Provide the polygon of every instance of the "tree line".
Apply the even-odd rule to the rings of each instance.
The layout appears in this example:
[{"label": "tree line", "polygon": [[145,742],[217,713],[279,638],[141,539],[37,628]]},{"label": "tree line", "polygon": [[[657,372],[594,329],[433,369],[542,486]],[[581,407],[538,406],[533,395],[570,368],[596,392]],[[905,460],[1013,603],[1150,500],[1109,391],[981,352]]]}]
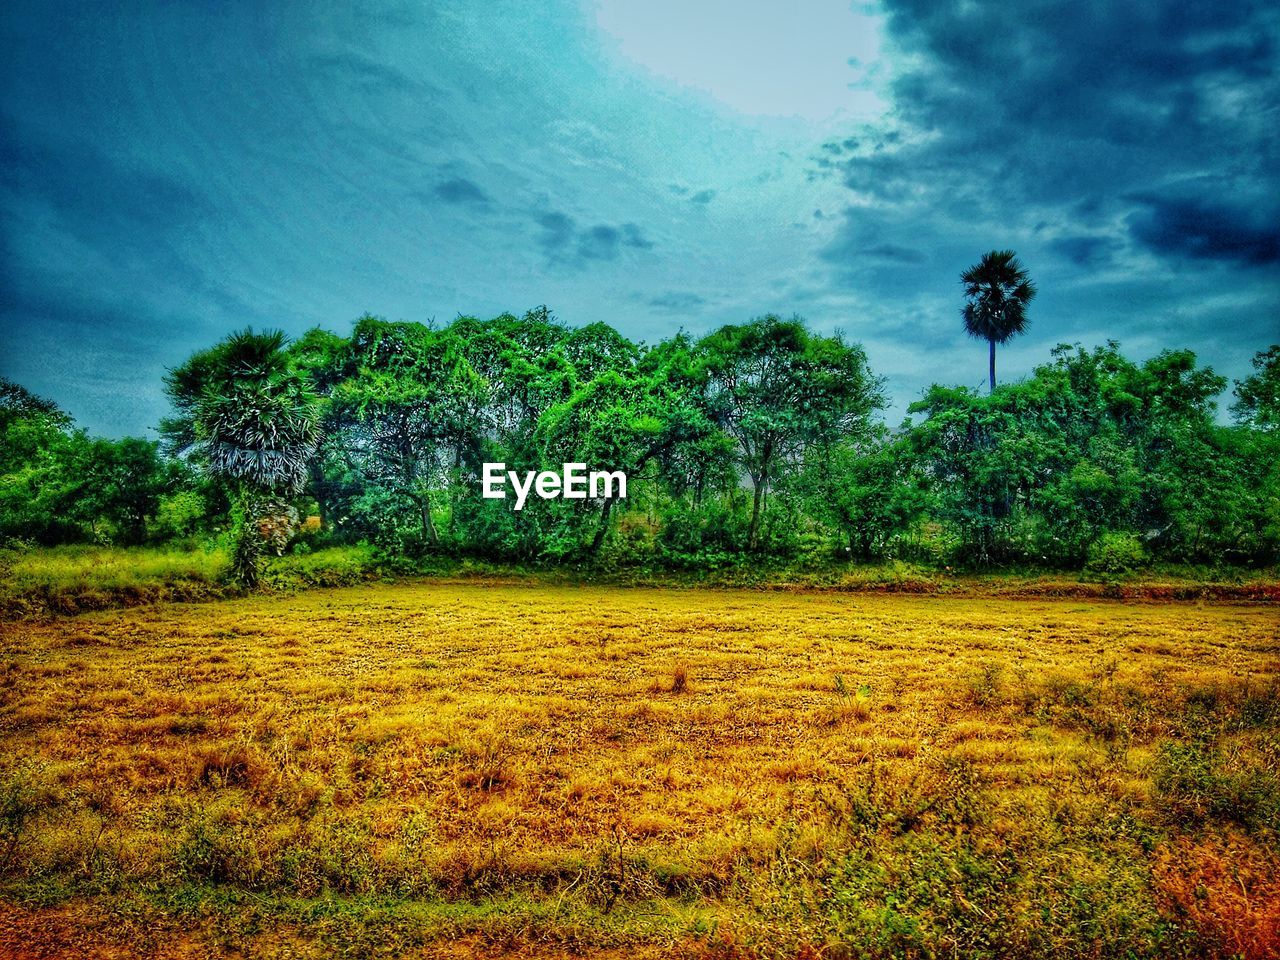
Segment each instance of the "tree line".
[{"label": "tree line", "polygon": [[[584,561],[700,569],[742,562],[890,558],[972,565],[1020,563],[1120,570],[1150,561],[1268,564],[1280,557],[1280,344],[1254,357],[1254,374],[1235,384],[1231,426],[1217,421],[1217,400],[1228,383],[1183,349],[1133,363],[1114,342],[1093,349],[1063,345],[1022,380],[994,387],[985,392],[935,384],[894,430],[883,423],[884,388],[858,343],[812,331],[803,320],[769,315],[696,338],[680,333],[654,344],[635,343],[604,323],[568,327],[542,306],[519,317],[459,318],[442,327],[362,316],[345,337],[317,328],[290,342],[278,332],[239,331],[169,372],[164,383],[173,408],[158,441],[90,439],[59,408],[10,383],[0,390],[0,536],[50,543],[105,539],[126,543],[223,537],[233,548],[235,576],[251,583],[268,553],[345,541],[369,541],[396,559],[438,554],[508,561]],[[481,464],[500,461],[522,472],[579,462],[628,474],[627,499],[531,500],[522,511],[481,495]],[[964,325],[994,346],[1025,326],[1025,306],[1035,292],[1022,273],[984,306],[993,287],[969,289]],[[1017,261],[993,251],[990,269],[1007,280]]]}]

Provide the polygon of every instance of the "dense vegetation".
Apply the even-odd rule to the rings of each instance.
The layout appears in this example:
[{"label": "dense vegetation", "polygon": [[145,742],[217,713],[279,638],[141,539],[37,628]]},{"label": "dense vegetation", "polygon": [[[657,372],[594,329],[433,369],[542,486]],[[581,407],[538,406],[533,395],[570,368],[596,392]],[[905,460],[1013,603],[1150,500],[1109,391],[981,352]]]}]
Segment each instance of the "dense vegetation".
[{"label": "dense vegetation", "polygon": [[[366,541],[391,560],[437,555],[526,562],[567,561],[703,569],[746,562],[893,558],[940,564],[1032,564],[1120,573],[1151,561],[1270,564],[1280,555],[1280,345],[1254,358],[1255,373],[1234,386],[1233,425],[1218,423],[1216,401],[1228,385],[1188,351],[1167,351],[1141,364],[1126,359],[1115,342],[1092,349],[1062,345],[1028,376],[988,392],[935,385],[896,430],[882,422],[883,390],[859,345],[771,315],[695,339],[681,333],[653,345],[632,342],[604,323],[570,328],[541,307],[521,317],[460,318],[440,328],[363,316],[345,337],[316,328],[291,343],[278,334],[239,333],[189,359],[165,379],[175,414],[161,426],[164,441],[91,439],[54,405],[6,382],[0,396],[0,537],[47,544],[84,542],[205,544],[226,551],[242,581],[255,579],[262,553]],[[517,470],[556,468],[568,460],[628,473],[627,499],[530,500],[522,511],[480,496],[480,464],[500,461]]]}]

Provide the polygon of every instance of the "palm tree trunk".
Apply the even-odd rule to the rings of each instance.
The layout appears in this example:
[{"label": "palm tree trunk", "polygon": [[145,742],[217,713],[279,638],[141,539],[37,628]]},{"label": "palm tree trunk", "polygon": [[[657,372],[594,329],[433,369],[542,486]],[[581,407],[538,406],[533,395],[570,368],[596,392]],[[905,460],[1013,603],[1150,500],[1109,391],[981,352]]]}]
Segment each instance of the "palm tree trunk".
[{"label": "palm tree trunk", "polygon": [[989,378],[990,392],[994,392],[996,381],[996,342],[992,338],[989,342]]}]

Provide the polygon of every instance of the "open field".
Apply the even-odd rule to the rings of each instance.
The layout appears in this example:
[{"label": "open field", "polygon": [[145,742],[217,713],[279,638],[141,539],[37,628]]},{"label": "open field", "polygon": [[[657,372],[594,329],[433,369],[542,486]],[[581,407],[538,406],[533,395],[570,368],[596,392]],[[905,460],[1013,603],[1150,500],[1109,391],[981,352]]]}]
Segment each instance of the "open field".
[{"label": "open field", "polygon": [[310,956],[555,955],[599,951],[600,956],[1274,956],[1280,942],[1280,613],[1274,605],[1152,604],[768,592],[418,583],[368,586],[0,624],[0,883],[0,955]]}]

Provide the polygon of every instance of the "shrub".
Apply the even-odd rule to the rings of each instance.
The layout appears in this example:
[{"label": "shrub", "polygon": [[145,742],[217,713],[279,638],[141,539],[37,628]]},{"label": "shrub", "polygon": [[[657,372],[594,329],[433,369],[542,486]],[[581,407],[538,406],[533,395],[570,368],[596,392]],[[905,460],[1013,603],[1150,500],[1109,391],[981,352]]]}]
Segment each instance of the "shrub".
[{"label": "shrub", "polygon": [[1280,783],[1274,775],[1263,769],[1251,768],[1238,769],[1226,763],[1218,750],[1206,741],[1198,740],[1190,743],[1167,743],[1160,749],[1154,772],[1155,798],[1167,814],[1176,821],[1198,823],[1213,819],[1226,819],[1248,829],[1266,828],[1280,822]]},{"label": "shrub", "polygon": [[749,511],[734,508],[731,504],[717,501],[710,501],[692,508],[682,504],[676,504],[663,513],[661,533],[658,542],[658,554],[663,563],[672,567],[686,569],[712,569],[729,565],[739,558],[747,540],[749,525]]},{"label": "shrub", "polygon": [[315,586],[328,587],[351,585],[369,580],[377,574],[379,567],[379,557],[374,548],[364,544],[341,547],[328,547],[310,552],[294,553],[270,560],[263,573],[262,582],[271,589],[284,590]]},{"label": "shrub", "polygon": [[187,538],[196,533],[205,521],[209,506],[202,494],[191,490],[181,490],[173,494],[161,497],[151,529],[152,536],[160,540],[170,540]]},{"label": "shrub", "polygon": [[1086,568],[1089,572],[1106,575],[1120,575],[1128,573],[1145,565],[1148,559],[1142,543],[1135,534],[1124,532],[1104,533],[1088,547]]},{"label": "shrub", "polygon": [[18,863],[29,823],[47,803],[46,792],[39,783],[36,769],[30,765],[21,765],[10,769],[0,771],[0,875],[5,874]]},{"label": "shrub", "polygon": [[974,705],[979,707],[998,706],[1003,700],[1003,671],[1000,665],[996,663],[985,663],[977,676],[972,680],[969,690],[969,698]]}]

